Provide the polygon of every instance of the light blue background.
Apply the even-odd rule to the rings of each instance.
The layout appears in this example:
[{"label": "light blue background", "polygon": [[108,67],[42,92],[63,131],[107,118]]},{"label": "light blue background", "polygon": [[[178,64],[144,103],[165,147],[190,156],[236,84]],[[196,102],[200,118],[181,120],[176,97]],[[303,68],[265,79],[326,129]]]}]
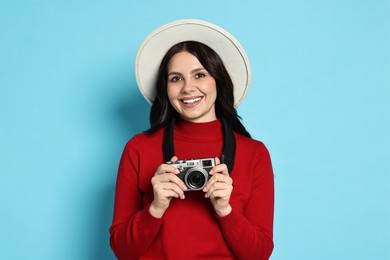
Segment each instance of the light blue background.
[{"label": "light blue background", "polygon": [[137,48],[147,34],[158,26],[176,19],[195,18],[211,21],[230,31],[244,46],[252,63],[253,77],[251,91],[239,109],[245,124],[254,137],[265,142],[271,153],[274,165],[276,192],[275,227],[275,248],[272,259],[328,260],[333,259],[390,259],[390,177],[390,122],[389,118],[390,84],[390,1],[372,0],[290,1],[286,0],[234,1],[201,0],[197,1],[96,1],[0,0],[0,259],[114,259],[109,244],[109,229],[112,213],[117,165],[124,145],[129,138],[148,127],[149,106],[137,90],[134,74],[134,60]]}]

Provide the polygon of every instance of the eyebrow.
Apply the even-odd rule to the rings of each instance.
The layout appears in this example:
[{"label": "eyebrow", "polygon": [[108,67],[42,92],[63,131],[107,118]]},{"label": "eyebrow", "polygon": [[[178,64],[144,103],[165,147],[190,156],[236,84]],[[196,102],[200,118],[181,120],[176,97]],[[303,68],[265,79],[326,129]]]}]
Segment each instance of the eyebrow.
[{"label": "eyebrow", "polygon": [[[191,74],[204,70],[206,70],[205,68],[201,67],[194,69],[190,71],[190,75]],[[173,72],[168,73],[168,76],[173,75],[184,75],[181,73],[177,72],[173,71]]]}]

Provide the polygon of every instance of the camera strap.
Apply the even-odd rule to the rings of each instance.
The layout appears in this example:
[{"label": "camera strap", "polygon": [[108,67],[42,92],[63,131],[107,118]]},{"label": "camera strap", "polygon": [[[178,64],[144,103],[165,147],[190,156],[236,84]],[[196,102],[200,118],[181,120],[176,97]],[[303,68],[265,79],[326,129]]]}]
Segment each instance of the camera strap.
[{"label": "camera strap", "polygon": [[[228,125],[225,119],[221,118],[223,128],[224,138],[223,152],[221,158],[221,163],[225,163],[228,167],[229,173],[231,173],[234,165],[236,146],[235,138],[234,134],[232,130]],[[164,162],[168,162],[175,155],[174,148],[173,136],[174,126],[176,120],[174,117],[167,125],[164,133],[162,149],[163,149]]]}]

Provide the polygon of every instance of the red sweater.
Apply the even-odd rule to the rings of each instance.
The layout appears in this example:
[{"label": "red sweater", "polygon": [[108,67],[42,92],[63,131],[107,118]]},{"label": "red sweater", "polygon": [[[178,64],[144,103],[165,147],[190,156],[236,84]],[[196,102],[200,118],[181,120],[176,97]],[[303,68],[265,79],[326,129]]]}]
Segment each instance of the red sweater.
[{"label": "red sweater", "polygon": [[[229,215],[222,217],[216,215],[209,199],[205,198],[203,191],[187,191],[183,200],[173,198],[163,217],[159,219],[152,216],[149,212],[149,206],[153,199],[153,191],[151,183],[151,179],[159,165],[163,162],[162,141],[164,128],[151,135],[143,133],[135,136],[127,143],[120,162],[117,181],[113,222],[110,231],[110,242],[115,255],[120,259],[240,259],[268,259],[273,249],[273,238],[274,185],[272,168],[269,154],[265,146],[260,142],[235,133],[236,141],[236,154],[234,168],[230,174],[233,181],[234,188],[231,195],[230,202],[233,209]],[[185,121],[180,121],[175,125],[174,134],[174,140],[176,156],[180,159],[194,159],[221,156],[223,145],[223,129],[219,120],[207,123],[192,123]]]}]

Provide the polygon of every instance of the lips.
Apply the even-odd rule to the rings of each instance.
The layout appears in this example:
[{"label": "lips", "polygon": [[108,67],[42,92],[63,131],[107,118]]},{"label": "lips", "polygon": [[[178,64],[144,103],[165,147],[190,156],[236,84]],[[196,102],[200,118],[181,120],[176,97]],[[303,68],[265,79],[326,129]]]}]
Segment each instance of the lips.
[{"label": "lips", "polygon": [[197,98],[192,98],[182,99],[181,101],[185,104],[194,104],[198,102],[203,98],[201,97],[195,97]]}]

